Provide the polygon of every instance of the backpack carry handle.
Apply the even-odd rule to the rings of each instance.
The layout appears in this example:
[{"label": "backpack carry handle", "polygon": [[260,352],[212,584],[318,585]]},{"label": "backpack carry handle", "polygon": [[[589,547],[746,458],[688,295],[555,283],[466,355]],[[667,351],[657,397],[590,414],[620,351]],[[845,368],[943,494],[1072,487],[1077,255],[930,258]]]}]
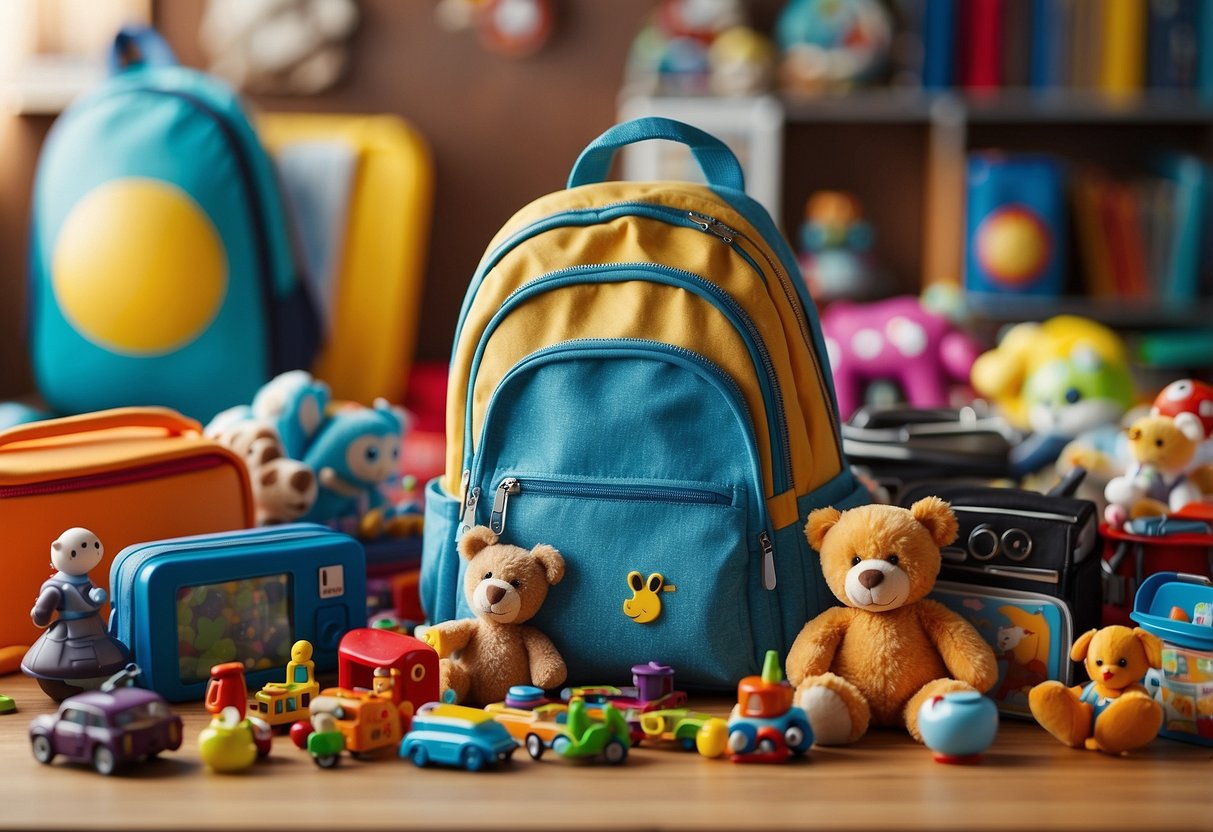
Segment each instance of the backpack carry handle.
[{"label": "backpack carry handle", "polygon": [[650,140],[664,140],[676,142],[687,146],[703,172],[710,186],[744,191],[744,177],[740,164],[731,150],[721,141],[703,130],[675,120],[661,117],[644,117],[619,124],[609,129],[588,145],[575,162],[567,183],[568,188],[605,181],[616,151],[624,146]]},{"label": "backpack carry handle", "polygon": [[156,67],[177,65],[178,61],[172,49],[160,34],[152,26],[123,26],[115,37],[110,49],[107,64],[110,75],[115,75],[129,68],[141,66]]},{"label": "backpack carry handle", "polygon": [[25,424],[0,432],[0,448],[21,443],[81,433],[88,433],[123,428],[138,428],[161,429],[169,436],[179,436],[189,433],[201,433],[203,427],[196,421],[184,416],[169,408],[158,407],[128,408],[112,409],[46,421]]}]

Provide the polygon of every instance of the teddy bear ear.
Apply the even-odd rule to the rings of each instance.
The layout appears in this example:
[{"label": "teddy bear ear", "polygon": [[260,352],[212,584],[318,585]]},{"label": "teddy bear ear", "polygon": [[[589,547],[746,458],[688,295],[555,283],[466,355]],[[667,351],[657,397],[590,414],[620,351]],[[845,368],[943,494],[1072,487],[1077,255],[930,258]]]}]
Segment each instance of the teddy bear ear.
[{"label": "teddy bear ear", "polygon": [[1088,650],[1090,644],[1097,632],[1096,628],[1080,635],[1074,643],[1070,652],[1070,657],[1072,661],[1079,662],[1085,660]]},{"label": "teddy bear ear", "polygon": [[816,551],[820,552],[828,532],[840,520],[842,513],[834,507],[826,507],[815,510],[809,514],[805,531],[806,537],[811,547]]},{"label": "teddy bear ear", "polygon": [[1178,414],[1174,418],[1174,424],[1181,432],[1186,437],[1193,442],[1199,443],[1203,441],[1205,437],[1203,424],[1200,419],[1196,414],[1188,412],[1183,412]]},{"label": "teddy bear ear", "polygon": [[486,526],[476,526],[467,530],[460,539],[458,543],[458,550],[465,559],[470,561],[481,551],[488,546],[498,544],[499,537]]},{"label": "teddy bear ear", "polygon": [[1161,669],[1162,661],[1161,655],[1163,644],[1161,639],[1140,627],[1133,628],[1133,634],[1140,642],[1144,649],[1149,666],[1155,669]]},{"label": "teddy bear ear", "polygon": [[548,544],[538,544],[530,552],[544,567],[546,579],[551,586],[560,582],[564,577],[565,567],[564,559],[558,550]]},{"label": "teddy bear ear", "polygon": [[958,522],[948,503],[940,498],[932,496],[918,500],[910,508],[910,512],[916,521],[927,529],[936,545],[940,547],[948,545],[956,539],[958,528]]}]

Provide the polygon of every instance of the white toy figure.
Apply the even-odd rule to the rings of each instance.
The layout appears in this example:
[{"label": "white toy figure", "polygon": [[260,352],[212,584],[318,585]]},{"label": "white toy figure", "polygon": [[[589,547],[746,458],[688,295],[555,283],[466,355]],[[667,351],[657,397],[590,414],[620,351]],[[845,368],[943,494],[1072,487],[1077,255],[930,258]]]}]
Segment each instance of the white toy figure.
[{"label": "white toy figure", "polygon": [[[57,572],[44,582],[30,615],[36,627],[49,627],[26,654],[22,662],[22,671],[38,680],[45,693],[57,701],[86,689],[96,688],[131,661],[126,647],[108,635],[99,613],[101,607],[108,599],[106,591],[91,582],[87,574],[100,563],[104,555],[104,548],[96,535],[87,529],[76,527],[65,530],[51,545],[51,563]],[[59,616],[52,623],[52,614],[57,611]]]}]

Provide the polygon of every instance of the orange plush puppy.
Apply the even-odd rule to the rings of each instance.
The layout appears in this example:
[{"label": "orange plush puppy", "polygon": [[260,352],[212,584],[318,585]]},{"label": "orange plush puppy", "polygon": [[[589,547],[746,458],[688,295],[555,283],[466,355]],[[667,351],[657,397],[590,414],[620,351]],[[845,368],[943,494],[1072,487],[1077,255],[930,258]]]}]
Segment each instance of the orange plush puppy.
[{"label": "orange plush puppy", "polygon": [[1085,633],[1072,645],[1071,660],[1083,660],[1091,681],[1085,686],[1066,687],[1059,681],[1044,682],[1033,688],[1029,696],[1029,706],[1035,719],[1059,740],[1068,746],[1120,754],[1145,745],[1155,737],[1163,721],[1163,707],[1151,697],[1141,682],[1148,668],[1160,668],[1162,644],[1160,639],[1142,629],[1115,625]]},{"label": "orange plush puppy", "polygon": [[810,513],[805,531],[811,546],[820,553],[823,572],[831,591],[846,606],[829,609],[805,625],[793,645],[786,662],[788,678],[797,686],[796,702],[808,713],[817,744],[834,745],[856,741],[873,722],[878,725],[904,725],[912,736],[921,742],[917,721],[919,707],[931,697],[961,690],[987,691],[999,676],[993,651],[969,623],[939,603],[925,598],[935,583],[941,564],[940,548],[955,540],[958,524],[947,502],[928,496],[908,508],[871,504],[844,512],[829,507]]}]

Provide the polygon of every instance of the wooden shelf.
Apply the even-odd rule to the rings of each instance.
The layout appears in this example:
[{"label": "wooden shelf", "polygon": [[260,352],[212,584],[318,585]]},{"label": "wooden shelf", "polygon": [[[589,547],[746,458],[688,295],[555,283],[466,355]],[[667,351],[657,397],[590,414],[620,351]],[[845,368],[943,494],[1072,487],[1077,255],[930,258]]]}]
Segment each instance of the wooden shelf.
[{"label": "wooden shelf", "polygon": [[1060,314],[1078,315],[1096,320],[1114,328],[1143,330],[1156,329],[1213,329],[1213,301],[1203,299],[1197,302],[1145,298],[1103,299],[1080,296],[1046,297],[1019,297],[997,294],[967,293],[966,300],[969,308],[978,318],[997,323],[1010,323],[1026,321],[1042,321]]},{"label": "wooden shelf", "polygon": [[893,123],[920,124],[953,122],[1035,124],[1046,126],[1065,124],[1140,124],[1213,125],[1213,103],[1193,95],[1151,92],[1129,97],[1110,97],[1096,93],[1070,90],[1005,90],[987,94],[925,91],[906,88],[882,88],[853,91],[844,95],[800,96],[781,96],[788,123]]}]

